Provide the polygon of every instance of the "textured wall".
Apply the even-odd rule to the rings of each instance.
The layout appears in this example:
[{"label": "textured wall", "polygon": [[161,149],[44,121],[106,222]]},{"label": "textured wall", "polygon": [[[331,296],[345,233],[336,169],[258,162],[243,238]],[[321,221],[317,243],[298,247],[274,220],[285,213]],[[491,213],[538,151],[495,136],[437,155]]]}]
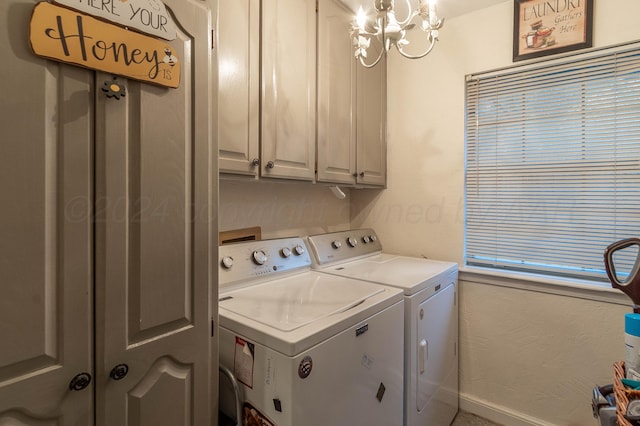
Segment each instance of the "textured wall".
[{"label": "textured wall", "polygon": [[261,226],[263,238],[298,236],[349,229],[350,196],[345,188],[346,198],[341,200],[335,197],[325,185],[315,185],[308,182],[266,181],[247,181],[222,179],[220,183],[219,214],[219,227],[220,231],[257,226]]},{"label": "textured wall", "polygon": [[[504,411],[513,416],[506,424],[516,424],[516,418],[523,424],[576,425],[589,425],[594,423],[589,405],[592,388],[597,384],[602,385],[613,382],[613,362],[624,359],[624,313],[629,311],[629,307],[596,301],[462,281],[460,285],[460,321],[459,325],[461,398],[475,409],[483,409],[482,404],[493,406],[496,411]],[[486,416],[496,415],[481,411]]]}]

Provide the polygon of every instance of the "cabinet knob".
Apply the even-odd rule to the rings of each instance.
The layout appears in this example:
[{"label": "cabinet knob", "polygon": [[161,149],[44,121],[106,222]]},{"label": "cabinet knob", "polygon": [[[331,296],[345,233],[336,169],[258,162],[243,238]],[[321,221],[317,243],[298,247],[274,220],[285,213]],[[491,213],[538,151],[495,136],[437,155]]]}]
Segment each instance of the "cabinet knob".
[{"label": "cabinet knob", "polygon": [[119,364],[114,367],[113,368],[110,373],[110,377],[114,380],[120,380],[124,378],[128,373],[129,368],[127,364]]},{"label": "cabinet knob", "polygon": [[70,381],[69,388],[70,390],[79,391],[84,389],[90,384],[91,380],[91,374],[83,372],[78,374]]},{"label": "cabinet knob", "polygon": [[360,177],[364,177],[365,173],[364,171],[360,172],[359,175]]},{"label": "cabinet knob", "polygon": [[352,176],[355,178],[359,175],[357,174],[359,173],[355,172],[351,174],[353,175]]},{"label": "cabinet knob", "polygon": [[258,158],[254,158],[251,162],[251,166],[254,167],[255,167],[259,166],[260,162]]},{"label": "cabinet knob", "polygon": [[266,166],[267,169],[271,169],[274,168],[275,164],[273,161],[268,161],[267,165]]}]

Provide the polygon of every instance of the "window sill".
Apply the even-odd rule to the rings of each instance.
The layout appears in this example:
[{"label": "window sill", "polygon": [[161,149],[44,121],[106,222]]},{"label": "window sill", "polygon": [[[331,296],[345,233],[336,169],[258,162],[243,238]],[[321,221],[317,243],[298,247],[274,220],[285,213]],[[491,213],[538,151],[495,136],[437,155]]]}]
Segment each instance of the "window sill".
[{"label": "window sill", "polygon": [[526,273],[498,271],[487,268],[464,266],[459,269],[459,280],[468,282],[499,286],[571,297],[598,301],[628,306],[632,306],[632,301],[621,291],[608,287],[606,283],[599,284],[584,280],[564,278],[555,278],[547,276]]}]

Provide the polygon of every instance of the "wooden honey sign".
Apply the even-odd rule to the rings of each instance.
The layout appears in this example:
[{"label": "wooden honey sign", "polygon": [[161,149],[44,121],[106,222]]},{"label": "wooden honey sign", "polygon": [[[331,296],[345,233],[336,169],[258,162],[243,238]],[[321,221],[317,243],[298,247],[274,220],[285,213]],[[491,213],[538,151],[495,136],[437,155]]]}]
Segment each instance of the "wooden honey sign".
[{"label": "wooden honey sign", "polygon": [[139,31],[150,35],[160,37],[169,40],[174,40],[176,37],[176,28],[171,17],[162,1],[160,0],[53,0],[54,2],[86,14],[115,23],[128,28],[134,28]]},{"label": "wooden honey sign", "polygon": [[168,87],[178,88],[180,80],[180,63],[175,52],[167,42],[124,29],[63,7],[56,6],[46,2],[40,2],[34,8],[30,24],[30,44],[36,55],[88,68],[107,72]]}]

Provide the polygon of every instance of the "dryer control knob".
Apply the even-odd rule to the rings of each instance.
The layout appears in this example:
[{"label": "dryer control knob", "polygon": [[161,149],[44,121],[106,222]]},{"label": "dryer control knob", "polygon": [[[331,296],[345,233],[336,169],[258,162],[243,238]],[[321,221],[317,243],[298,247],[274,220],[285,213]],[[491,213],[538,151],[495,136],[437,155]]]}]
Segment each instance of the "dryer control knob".
[{"label": "dryer control knob", "polygon": [[222,258],[221,265],[226,269],[230,269],[233,265],[233,258],[229,256],[225,256]]},{"label": "dryer control knob", "polygon": [[377,237],[374,235],[370,235],[369,238],[371,242],[375,242],[377,241]]},{"label": "dryer control knob", "polygon": [[282,257],[287,258],[291,256],[291,250],[287,247],[283,247],[280,252]]},{"label": "dryer control knob", "polygon": [[358,243],[357,244],[357,240],[353,237],[349,237],[347,240],[348,245],[352,247],[356,247]]},{"label": "dryer control knob", "polygon": [[342,245],[342,243],[340,241],[336,240],[335,239],[332,243],[332,247],[335,249],[339,249]]},{"label": "dryer control knob", "polygon": [[300,245],[296,245],[293,250],[295,255],[301,255],[305,253],[305,248]]},{"label": "dryer control knob", "polygon": [[265,264],[267,260],[267,255],[263,252],[265,251],[257,250],[259,251],[254,251],[252,257],[253,257],[253,261],[258,265],[263,265]]},{"label": "dryer control knob", "polygon": [[362,238],[363,242],[366,244],[370,242],[371,242],[370,236],[365,236],[363,237]]}]

